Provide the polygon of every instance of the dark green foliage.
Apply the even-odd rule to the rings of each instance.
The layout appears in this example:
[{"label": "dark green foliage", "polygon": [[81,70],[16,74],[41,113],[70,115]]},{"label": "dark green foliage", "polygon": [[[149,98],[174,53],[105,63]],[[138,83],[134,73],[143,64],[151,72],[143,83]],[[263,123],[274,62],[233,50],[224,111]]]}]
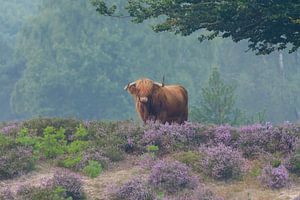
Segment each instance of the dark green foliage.
[{"label": "dark green foliage", "polygon": [[[208,30],[202,31],[199,40],[210,40],[218,36],[225,38],[231,37],[234,42],[238,42],[245,39],[249,42],[249,49],[255,51],[259,54],[268,54],[275,50],[281,50],[290,47],[290,52],[294,52],[300,47],[299,37],[300,3],[291,0],[268,2],[256,0],[254,1],[245,1],[241,0],[237,1],[193,1],[185,2],[179,1],[135,0],[127,1],[126,8],[133,21],[139,23],[151,18],[156,18],[165,17],[163,21],[159,21],[153,28],[156,32],[168,31],[185,36],[189,35],[198,30]],[[100,14],[105,15],[113,16],[116,9],[116,4],[108,8],[103,0],[91,0],[92,3]]]}]

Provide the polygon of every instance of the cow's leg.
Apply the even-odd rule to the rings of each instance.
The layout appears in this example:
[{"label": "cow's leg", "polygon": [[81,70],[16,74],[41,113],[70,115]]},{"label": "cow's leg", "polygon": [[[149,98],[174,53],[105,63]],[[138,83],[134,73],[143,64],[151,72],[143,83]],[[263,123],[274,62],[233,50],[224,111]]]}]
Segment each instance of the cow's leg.
[{"label": "cow's leg", "polygon": [[186,109],[182,115],[182,119],[181,117],[182,121],[181,123],[183,123],[188,120],[188,110]]}]

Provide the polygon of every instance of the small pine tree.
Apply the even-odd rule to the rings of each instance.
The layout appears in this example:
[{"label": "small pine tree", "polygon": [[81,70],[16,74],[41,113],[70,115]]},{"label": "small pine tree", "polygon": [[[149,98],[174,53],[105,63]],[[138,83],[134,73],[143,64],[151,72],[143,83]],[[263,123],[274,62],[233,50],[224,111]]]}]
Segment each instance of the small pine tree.
[{"label": "small pine tree", "polygon": [[200,101],[200,107],[193,107],[191,112],[192,120],[201,122],[219,124],[223,124],[227,123],[233,125],[240,124],[243,118],[243,114],[241,110],[235,107],[235,97],[234,92],[236,88],[231,85],[226,85],[221,78],[219,70],[217,67],[213,67],[211,73],[209,77],[207,86],[202,88],[201,91],[202,91]]}]

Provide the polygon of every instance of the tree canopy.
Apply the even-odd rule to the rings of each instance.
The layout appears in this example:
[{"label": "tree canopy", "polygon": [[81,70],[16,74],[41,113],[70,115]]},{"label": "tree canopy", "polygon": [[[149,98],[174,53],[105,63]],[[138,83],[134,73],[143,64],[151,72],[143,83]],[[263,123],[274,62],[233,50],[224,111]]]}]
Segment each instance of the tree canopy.
[{"label": "tree canopy", "polygon": [[99,13],[104,15],[122,17],[127,17],[122,13],[126,8],[128,17],[131,17],[133,22],[141,23],[148,19],[157,18],[157,22],[153,27],[155,32],[168,31],[186,36],[198,31],[200,41],[206,40],[210,40],[218,36],[225,38],[230,37],[234,42],[238,42],[242,40],[247,40],[249,49],[259,54],[268,54],[276,50],[280,50],[288,48],[290,53],[296,51],[300,45],[300,0],[272,0],[268,1],[256,0],[165,0],[128,0],[127,4],[124,8],[111,4],[109,6],[105,0],[91,0],[91,2]]}]

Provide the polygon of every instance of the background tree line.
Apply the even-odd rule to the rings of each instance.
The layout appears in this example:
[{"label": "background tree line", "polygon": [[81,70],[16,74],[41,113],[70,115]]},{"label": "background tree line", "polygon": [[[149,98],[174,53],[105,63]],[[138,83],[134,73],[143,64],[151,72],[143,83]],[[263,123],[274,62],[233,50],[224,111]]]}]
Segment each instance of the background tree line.
[{"label": "background tree line", "polygon": [[[99,15],[89,1],[83,0],[72,1],[68,0],[34,0],[30,1],[14,0],[0,0],[0,84],[0,120],[7,120],[46,116],[76,117],[86,119],[120,119],[137,118],[131,97],[123,89],[125,84],[140,77],[147,77],[160,81],[164,73],[167,84],[179,83],[188,88],[191,106],[200,106],[201,102],[202,89],[208,82],[213,66],[218,66],[222,78],[225,84],[234,86],[234,92],[235,106],[251,116],[259,112],[265,111],[265,117],[267,121],[278,122],[299,120],[300,110],[300,53],[297,51],[292,54],[285,52],[274,52],[269,55],[257,56],[252,52],[245,52],[248,48],[246,42],[234,43],[228,39],[218,38],[212,41],[198,42],[196,32],[187,37],[183,37],[164,32],[154,33],[149,26],[157,20],[149,20],[142,24],[134,24],[127,18],[112,18]],[[124,1],[118,0],[113,2],[120,6],[124,5]]]}]

